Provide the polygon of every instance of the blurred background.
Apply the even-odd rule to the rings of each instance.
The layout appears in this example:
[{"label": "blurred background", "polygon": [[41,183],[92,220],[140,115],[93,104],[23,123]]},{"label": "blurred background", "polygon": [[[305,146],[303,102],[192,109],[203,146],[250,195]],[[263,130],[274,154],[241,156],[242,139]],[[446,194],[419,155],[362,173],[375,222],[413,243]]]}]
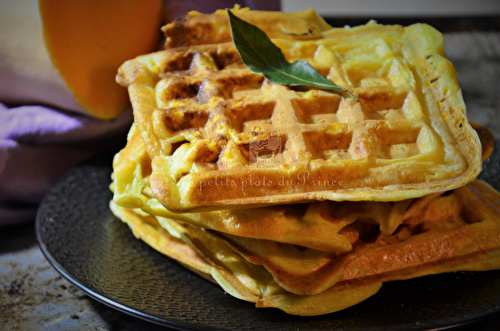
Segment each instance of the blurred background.
[{"label": "blurred background", "polygon": [[298,0],[281,0],[282,11],[293,12],[313,8],[333,26],[340,27],[346,25],[352,26],[366,23],[367,20],[374,19],[383,24],[398,24],[407,25],[418,22],[424,22],[432,25],[443,32],[470,30],[500,30],[500,0],[478,0],[474,1],[464,0],[375,0],[310,0],[306,1]]},{"label": "blurred background", "polygon": [[474,1],[466,0],[378,0],[310,0],[306,1],[298,0],[281,0],[282,7],[282,11],[291,12],[310,8],[314,8],[321,14],[329,17],[356,16],[370,16],[374,15],[381,16],[413,16],[417,15],[421,16],[428,15],[434,16],[481,15],[490,15],[500,13],[500,2],[496,0],[478,0]]}]

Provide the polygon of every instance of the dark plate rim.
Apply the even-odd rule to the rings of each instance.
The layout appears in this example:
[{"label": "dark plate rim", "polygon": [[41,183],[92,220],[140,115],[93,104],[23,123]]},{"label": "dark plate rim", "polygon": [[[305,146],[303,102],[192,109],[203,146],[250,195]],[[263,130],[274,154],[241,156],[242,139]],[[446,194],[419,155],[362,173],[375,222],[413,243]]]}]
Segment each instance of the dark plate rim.
[{"label": "dark plate rim", "polygon": [[[62,184],[70,176],[72,176],[75,170],[82,167],[91,167],[98,171],[105,171],[110,172],[110,166],[90,166],[80,165],[71,169],[64,174],[44,197],[37,212],[35,223],[35,231],[37,243],[43,255],[52,267],[67,280],[92,298],[105,305],[122,313],[159,325],[179,330],[218,330],[211,327],[202,327],[187,323],[180,322],[157,315],[145,312],[138,308],[126,305],[103,294],[98,293],[89,288],[78,280],[62,265],[54,257],[49,250],[46,244],[42,241],[41,231],[43,219],[44,206],[55,188]],[[492,315],[500,312],[500,306],[497,308],[468,318],[456,319],[448,324],[446,322],[440,323],[437,322],[435,327],[430,328],[411,328],[411,330],[447,330],[465,327],[479,322]],[[376,326],[373,330],[380,330]]]},{"label": "dark plate rim", "polygon": [[[181,330],[197,331],[200,330],[216,330],[211,328],[206,329],[194,328],[192,325],[163,318],[160,316],[144,312],[139,309],[121,303],[106,296],[106,295],[97,293],[83,284],[71,275],[52,255],[41,237],[42,218],[43,207],[54,188],[64,182],[67,177],[71,176],[73,171],[80,166],[76,166],[68,171],[62,176],[60,178],[49,192],[43,198],[39,208],[38,208],[35,220],[35,231],[37,244],[43,255],[52,267],[67,280],[92,298],[105,305],[122,313],[159,325]],[[107,171],[109,167],[98,167],[102,171],[106,170]]]}]

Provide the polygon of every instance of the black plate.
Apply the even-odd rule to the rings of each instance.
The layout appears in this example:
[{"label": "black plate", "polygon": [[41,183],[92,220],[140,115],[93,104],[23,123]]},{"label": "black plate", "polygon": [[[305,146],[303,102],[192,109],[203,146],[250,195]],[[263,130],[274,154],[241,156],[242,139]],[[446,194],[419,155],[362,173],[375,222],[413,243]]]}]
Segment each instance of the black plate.
[{"label": "black plate", "polygon": [[[357,330],[403,330],[442,329],[464,325],[500,310],[500,271],[480,272],[461,272],[429,276],[411,280],[386,283],[376,295],[353,307],[337,313],[315,317],[300,317],[288,315],[276,309],[257,309],[251,304],[237,300],[226,294],[217,286],[203,279],[155,251],[141,241],[135,239],[127,226],[112,215],[108,206],[111,195],[109,188],[111,169],[107,167],[83,166],[75,168],[65,175],[51,190],[41,204],[37,218],[36,229],[39,246],[50,263],[66,278],[95,299],[126,313],[161,325],[184,330],[306,330],[330,329]],[[494,154],[486,164],[481,177],[499,189],[499,170],[500,152],[496,148]]]}]

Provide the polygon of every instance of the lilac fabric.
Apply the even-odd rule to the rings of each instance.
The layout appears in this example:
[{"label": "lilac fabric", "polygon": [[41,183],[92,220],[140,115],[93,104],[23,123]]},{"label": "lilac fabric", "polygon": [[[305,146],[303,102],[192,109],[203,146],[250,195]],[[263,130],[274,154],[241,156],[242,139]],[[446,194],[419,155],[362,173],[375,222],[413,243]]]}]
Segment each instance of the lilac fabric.
[{"label": "lilac fabric", "polygon": [[33,220],[36,212],[37,206],[47,191],[62,174],[72,167],[95,154],[110,148],[117,138],[123,136],[133,121],[133,117],[131,109],[112,121],[105,121],[72,113],[63,112],[40,106],[25,106],[9,108],[0,103],[0,225],[24,221]]},{"label": "lilac fabric", "polygon": [[[113,121],[104,121],[78,114],[36,105],[9,107],[0,102],[0,225],[10,224],[34,220],[38,205],[47,191],[62,174],[74,166],[97,153],[108,150],[117,139],[123,137],[134,119],[130,109]],[[164,9],[167,17],[172,20],[192,10],[196,10],[205,13],[211,13],[218,9],[233,8],[235,2],[223,0],[202,1],[198,0],[164,0]],[[243,7],[248,7],[254,10],[280,10],[280,0],[247,0],[238,2]],[[9,79],[1,76],[0,79]]]}]

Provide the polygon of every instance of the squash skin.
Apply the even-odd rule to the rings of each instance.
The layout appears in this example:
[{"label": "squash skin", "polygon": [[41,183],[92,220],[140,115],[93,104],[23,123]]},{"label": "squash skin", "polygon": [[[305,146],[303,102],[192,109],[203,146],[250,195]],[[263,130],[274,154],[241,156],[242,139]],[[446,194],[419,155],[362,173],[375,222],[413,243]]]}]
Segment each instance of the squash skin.
[{"label": "squash skin", "polygon": [[10,104],[41,104],[108,120],[115,118],[129,107],[127,92],[114,81],[118,67],[125,61],[138,55],[156,50],[160,40],[163,9],[161,0],[153,0],[145,2],[129,1],[88,1],[78,2],[35,0],[26,1],[8,1],[0,3],[0,29],[10,32],[0,37],[0,101]]}]

